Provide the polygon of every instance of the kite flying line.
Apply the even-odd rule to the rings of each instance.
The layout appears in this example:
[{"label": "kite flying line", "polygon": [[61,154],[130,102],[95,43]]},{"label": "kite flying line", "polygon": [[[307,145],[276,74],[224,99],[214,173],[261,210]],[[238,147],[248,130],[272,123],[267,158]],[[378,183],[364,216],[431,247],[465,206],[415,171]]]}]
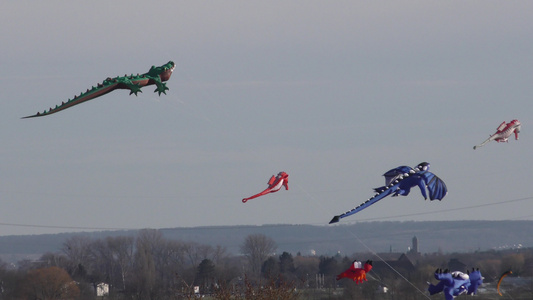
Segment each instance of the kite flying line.
[{"label": "kite flying line", "polygon": [[90,227],[74,226],[46,225],[32,224],[10,223],[0,222],[0,226],[26,227],[39,228],[63,229],[89,230],[137,230],[133,228],[124,228],[102,227]]},{"label": "kite flying line", "polygon": [[[415,285],[411,282],[397,270],[389,264],[371,248],[360,239],[353,231],[349,230],[345,227],[342,229],[352,236],[370,252],[386,265],[404,280],[407,282],[421,294],[428,299],[431,299],[425,292],[421,290]],[[296,184],[298,187],[312,199],[314,204],[318,204],[318,202],[316,198],[315,198],[300,185]],[[322,207],[319,207],[320,211],[325,211],[325,207],[322,206],[324,205],[319,205]]]},{"label": "kite flying line", "polygon": [[[374,221],[404,217],[425,215],[462,210],[471,209],[482,207],[492,206],[524,201],[533,199],[533,196],[513,199],[475,205],[461,207],[428,212],[424,212],[398,215],[361,219],[356,220],[358,221],[349,221],[345,222],[346,225],[364,221]],[[26,227],[41,228],[64,229],[89,230],[136,230],[140,228],[111,227],[103,227],[60,225],[52,225],[36,224],[18,223],[0,222],[0,226]],[[308,192],[300,185],[296,184],[301,191],[316,202],[319,201]],[[144,197],[140,196],[135,198],[171,198],[171,196],[156,196]],[[78,197],[78,195],[72,195],[51,193],[47,195]],[[90,195],[87,197],[101,198],[108,197],[104,195]],[[314,223],[306,225],[322,225],[325,223]],[[223,197],[226,198],[238,198],[238,196],[228,196]],[[322,211],[325,211],[324,207],[316,207]],[[532,215],[526,215],[518,218],[530,217]],[[131,197],[129,196],[117,196],[121,198]],[[27,192],[15,192],[18,193],[29,193]],[[200,196],[204,198],[209,196]],[[12,192],[10,191],[2,191],[5,192]],[[210,227],[206,227],[207,230]]]},{"label": "kite flying line", "polygon": [[497,202],[487,203],[462,207],[449,209],[442,209],[437,211],[427,212],[415,213],[399,215],[372,218],[360,219],[357,221],[368,221],[388,219],[400,217],[414,216],[432,214],[440,214],[446,212],[451,212],[461,210],[470,209],[489,206],[505,204],[509,203],[522,201],[529,200],[533,199],[533,195],[529,197],[519,198],[515,199],[499,201]]}]

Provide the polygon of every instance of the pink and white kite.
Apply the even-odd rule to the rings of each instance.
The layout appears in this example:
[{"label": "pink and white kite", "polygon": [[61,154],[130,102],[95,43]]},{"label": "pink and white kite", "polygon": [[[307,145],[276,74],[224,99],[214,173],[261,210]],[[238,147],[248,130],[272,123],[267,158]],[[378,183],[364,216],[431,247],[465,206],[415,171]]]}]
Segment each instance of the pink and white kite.
[{"label": "pink and white kite", "polygon": [[502,142],[508,142],[508,138],[514,133],[515,137],[515,140],[518,140],[518,135],[520,131],[521,127],[521,123],[515,119],[508,123],[502,122],[495,133],[489,137],[489,138],[479,145],[473,147],[474,150],[479,147],[483,146],[487,143],[491,141]]}]

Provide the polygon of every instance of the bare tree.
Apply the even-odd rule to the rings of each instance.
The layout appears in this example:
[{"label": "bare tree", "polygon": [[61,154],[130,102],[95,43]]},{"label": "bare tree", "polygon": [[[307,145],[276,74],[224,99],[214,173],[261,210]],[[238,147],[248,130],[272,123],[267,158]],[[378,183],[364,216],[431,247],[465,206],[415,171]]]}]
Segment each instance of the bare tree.
[{"label": "bare tree", "polygon": [[71,265],[67,267],[67,271],[71,274],[75,276],[77,271],[81,269],[86,269],[90,262],[91,256],[91,252],[90,247],[93,242],[90,237],[79,235],[81,236],[74,236],[69,238],[65,241],[61,250],[66,256]]},{"label": "bare tree", "polygon": [[22,282],[21,288],[25,299],[77,299],[80,294],[79,288],[65,270],[58,267],[49,267],[49,268],[30,270]]},{"label": "bare tree", "polygon": [[147,299],[151,299],[154,297],[156,281],[157,269],[155,261],[155,257],[157,256],[158,248],[162,245],[163,239],[161,232],[157,230],[145,229],[139,232],[136,242],[136,249],[135,258],[137,271],[136,276],[137,293],[140,298]]},{"label": "bare tree", "polygon": [[118,271],[120,277],[122,289],[125,290],[126,288],[126,279],[130,272],[133,268],[134,256],[134,238],[130,236],[120,236],[116,237],[106,237],[106,245],[109,250],[112,261],[111,261]]},{"label": "bare tree", "polygon": [[292,282],[285,282],[282,280],[277,280],[271,279],[267,282],[261,285],[256,285],[251,282],[245,276],[243,285],[237,287],[236,291],[232,288],[226,285],[223,285],[215,289],[214,294],[214,299],[221,300],[227,300],[231,299],[240,300],[250,299],[261,300],[274,300],[272,299],[296,300],[301,299],[300,294]]},{"label": "bare tree", "polygon": [[219,264],[226,260],[228,256],[227,249],[224,247],[220,245],[217,245],[213,250],[211,255],[211,259],[215,264]]},{"label": "bare tree", "polygon": [[273,255],[277,247],[277,246],[274,240],[262,234],[251,234],[246,237],[243,243],[240,248],[241,253],[246,257],[248,262],[250,271],[253,276],[259,276],[261,271],[261,267],[263,263],[269,256]]},{"label": "bare tree", "polygon": [[193,266],[197,266],[201,261],[205,259],[210,258],[214,250],[211,246],[207,245],[200,244],[196,242],[185,242],[182,246],[183,251],[186,256],[188,260],[189,265]]},{"label": "bare tree", "polygon": [[[92,278],[93,283],[96,282],[108,280],[113,278],[112,269],[112,258],[109,250],[105,242],[100,239],[96,239],[98,240],[93,241],[88,249],[90,252],[90,273],[92,274]],[[108,282],[110,283],[114,285],[114,282]]]}]

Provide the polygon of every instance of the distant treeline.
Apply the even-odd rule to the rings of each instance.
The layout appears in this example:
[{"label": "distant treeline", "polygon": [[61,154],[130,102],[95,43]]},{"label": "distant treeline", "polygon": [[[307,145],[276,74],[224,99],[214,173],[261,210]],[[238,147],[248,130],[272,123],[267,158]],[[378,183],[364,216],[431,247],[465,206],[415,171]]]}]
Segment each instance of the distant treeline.
[{"label": "distant treeline", "polygon": [[[335,226],[325,225],[284,225],[200,227],[161,229],[159,230],[165,238],[176,240],[224,246],[230,254],[239,254],[239,246],[247,235],[259,233],[270,237],[285,251],[295,254],[299,252],[303,254],[314,253],[328,255],[339,253],[347,254],[364,251],[369,247],[376,252],[404,252],[410,247],[412,238],[416,236],[419,242],[419,252],[424,253],[440,253],[481,251],[493,249],[506,249],[533,246],[533,221],[449,221],[405,222],[381,221],[379,222],[363,222],[352,224],[343,224]],[[67,238],[74,236],[85,236],[91,238],[103,238],[111,236],[136,236],[139,230],[109,231],[0,237],[0,258],[11,263],[25,257],[35,257],[47,252],[58,251]]]},{"label": "distant treeline", "polygon": [[[97,238],[82,234],[69,236],[56,251],[42,254],[38,259],[18,261],[16,265],[0,263],[0,299],[96,299],[96,287],[102,284],[110,287],[106,299],[193,299],[196,292],[212,299],[390,299],[391,295],[396,299],[426,299],[427,282],[436,283],[433,274],[436,269],[465,271],[474,267],[480,269],[485,279],[485,285],[479,291],[485,300],[496,296],[495,283],[502,272],[513,269],[513,277],[528,278],[533,277],[533,248],[447,253],[390,252],[380,255],[371,251],[354,252],[349,254],[321,255],[293,254],[285,250],[284,246],[276,243],[273,238],[260,233],[243,236],[238,246],[238,254],[230,253],[224,246],[172,239],[165,236],[162,230],[140,230],[134,235],[120,235]],[[336,275],[347,269],[354,259],[365,261],[369,259],[374,261],[374,269],[366,276],[369,280],[357,285],[351,280],[335,280]],[[505,284],[505,293],[514,299],[531,299],[533,295],[530,279],[519,284]]]}]

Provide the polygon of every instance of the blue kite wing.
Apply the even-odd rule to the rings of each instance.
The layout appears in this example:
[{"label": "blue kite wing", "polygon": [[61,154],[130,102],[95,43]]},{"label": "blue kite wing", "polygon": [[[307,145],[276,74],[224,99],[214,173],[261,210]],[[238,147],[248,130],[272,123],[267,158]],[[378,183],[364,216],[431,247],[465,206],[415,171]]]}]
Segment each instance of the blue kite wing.
[{"label": "blue kite wing", "polygon": [[475,270],[473,269],[471,273],[469,275],[470,282],[471,284],[468,288],[468,294],[471,295],[477,294],[477,288],[483,284],[483,278],[479,270],[480,269]]},{"label": "blue kite wing", "polygon": [[446,196],[448,191],[446,185],[443,180],[438,177],[434,174],[430,172],[422,172],[424,173],[420,173],[420,174],[424,181],[429,192],[429,196],[430,200],[434,200],[436,199],[441,200]]},{"label": "blue kite wing", "polygon": [[385,185],[387,186],[403,176],[404,174],[408,174],[412,172],[414,170],[413,169],[407,166],[401,166],[396,168],[395,168],[388,171],[384,174],[383,175],[385,178]]},{"label": "blue kite wing", "polygon": [[396,191],[398,188],[400,183],[397,180],[396,183],[395,183],[383,188],[383,191],[375,195],[366,201],[362,203],[358,206],[349,211],[346,212],[340,215],[334,216],[332,220],[328,223],[330,224],[334,223],[339,222],[340,219],[354,214],[368,207],[389,195]]}]

